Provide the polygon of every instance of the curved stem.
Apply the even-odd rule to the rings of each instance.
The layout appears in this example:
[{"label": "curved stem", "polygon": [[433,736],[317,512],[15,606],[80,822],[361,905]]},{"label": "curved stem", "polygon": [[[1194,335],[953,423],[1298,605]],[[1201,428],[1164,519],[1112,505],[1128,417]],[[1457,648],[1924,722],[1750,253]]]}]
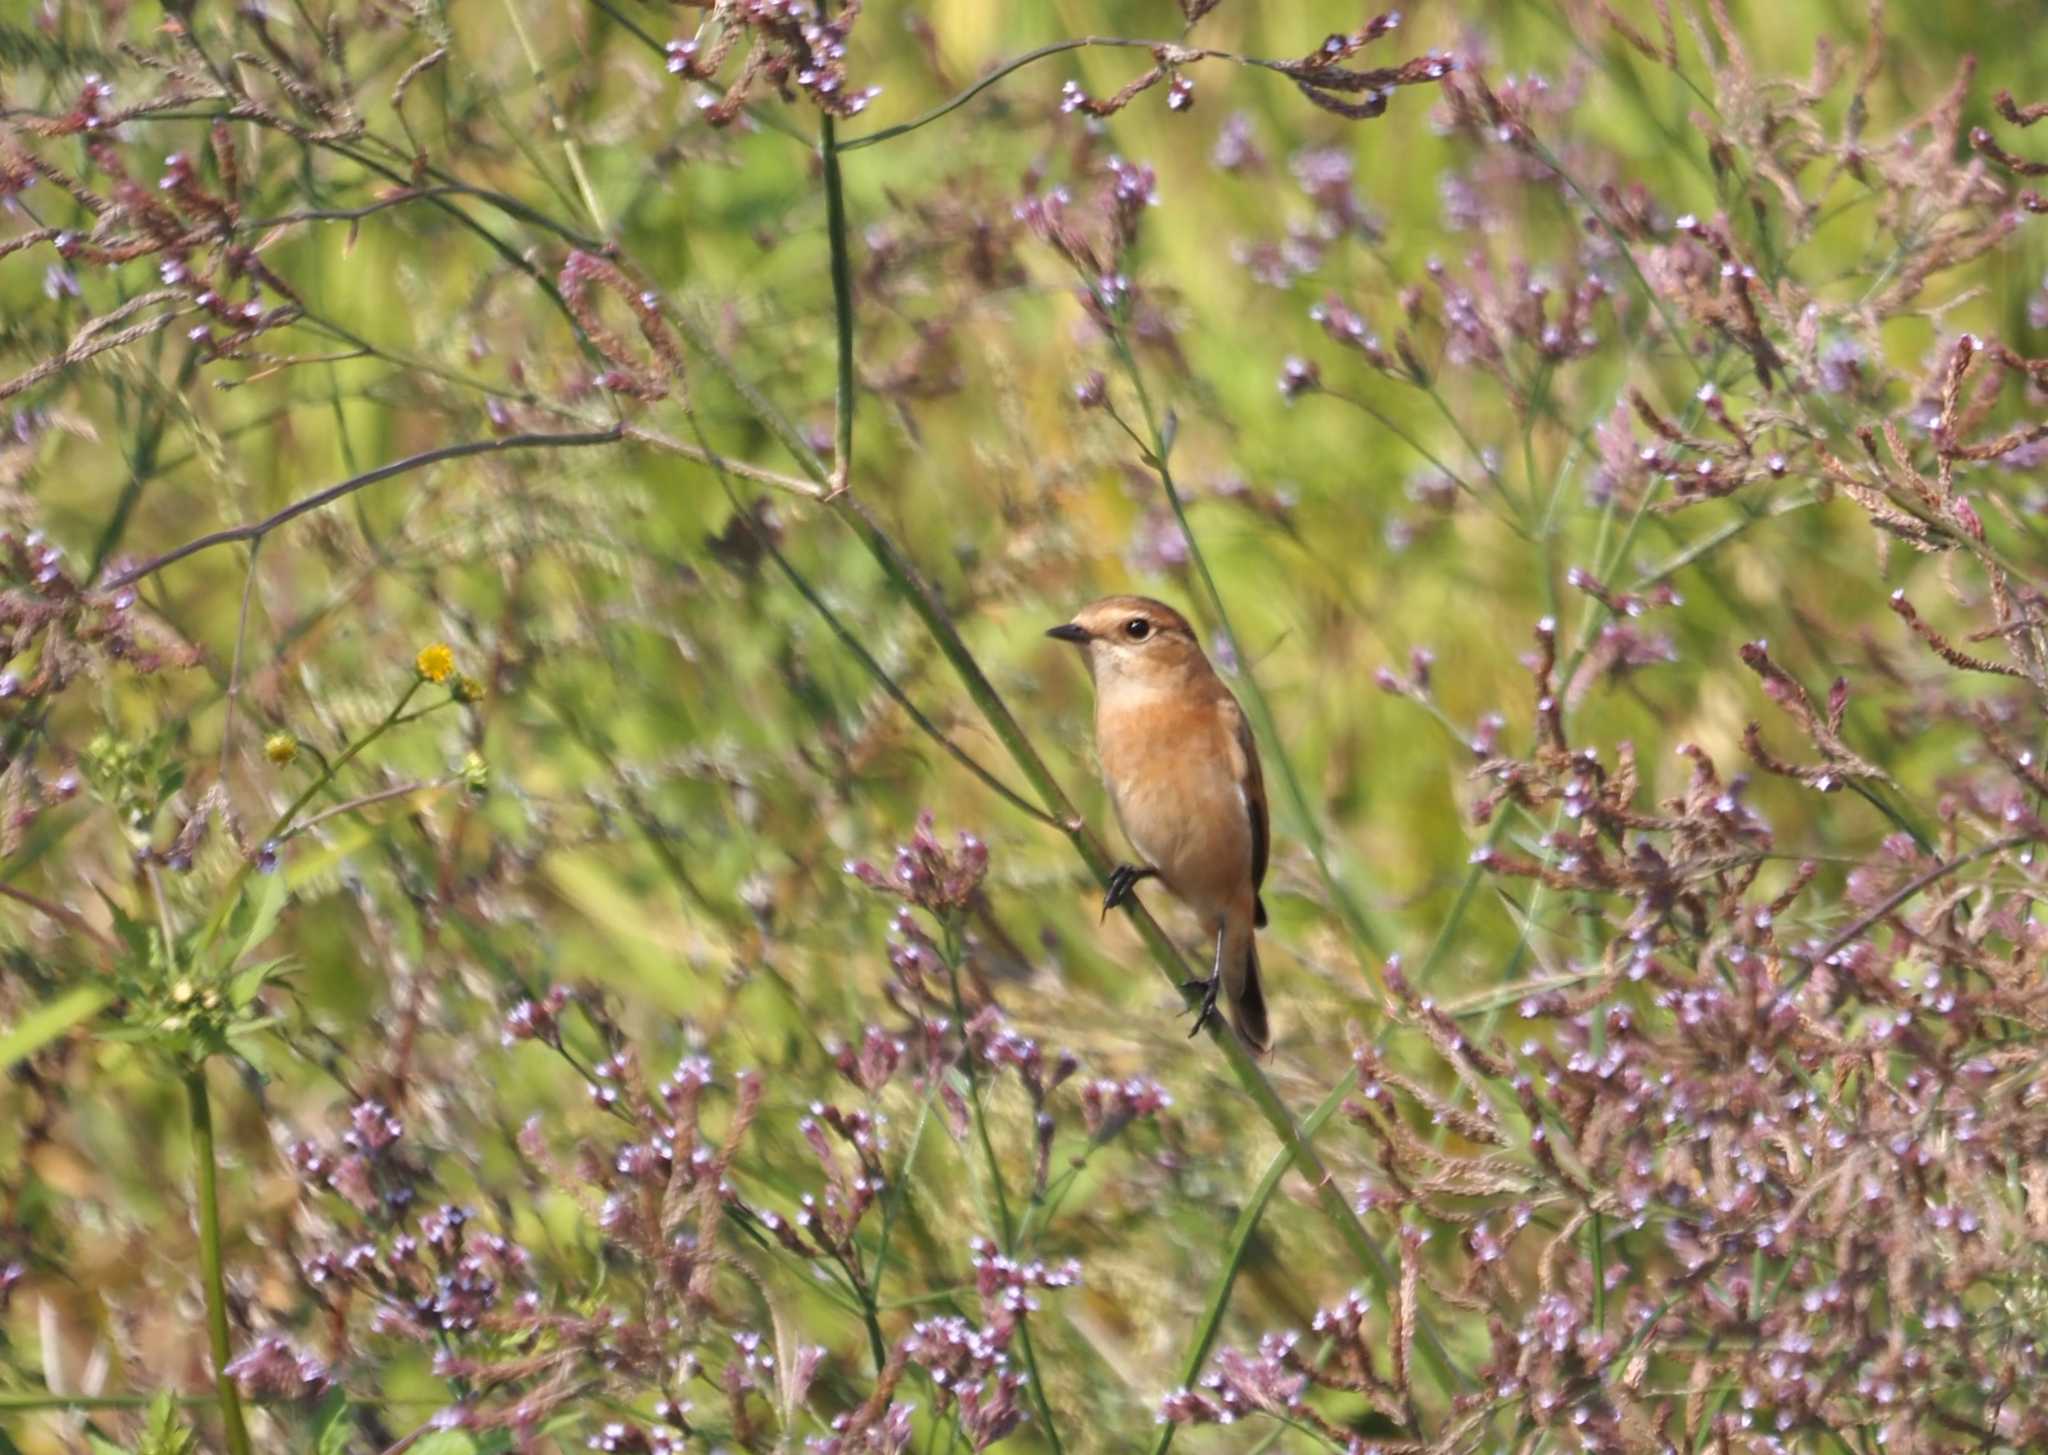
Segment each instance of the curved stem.
[{"label": "curved stem", "polygon": [[382,480],[447,460],[507,450],[591,446],[617,443],[623,438],[623,429],[616,427],[603,430],[560,434],[522,434],[445,446],[414,454],[351,477],[301,499],[263,519],[209,533],[143,563],[101,585],[100,591],[112,591],[132,584],[175,563],[212,547],[244,540],[259,541],[275,528]]},{"label": "curved stem", "polygon": [[231,1357],[221,1246],[221,1233],[213,1125],[203,1062],[185,1072],[197,1181],[201,1273],[217,1399],[230,1455],[251,1455],[251,1446],[237,1390],[226,1370]]},{"label": "curved stem", "polygon": [[1152,40],[1112,37],[1079,37],[1050,43],[1023,54],[1001,65],[955,96],[909,121],[867,133],[840,143],[837,150],[849,151],[874,145],[920,129],[964,105],[1005,77],[1036,61],[1062,52],[1090,47],[1110,47],[1152,49],[1164,43]]}]

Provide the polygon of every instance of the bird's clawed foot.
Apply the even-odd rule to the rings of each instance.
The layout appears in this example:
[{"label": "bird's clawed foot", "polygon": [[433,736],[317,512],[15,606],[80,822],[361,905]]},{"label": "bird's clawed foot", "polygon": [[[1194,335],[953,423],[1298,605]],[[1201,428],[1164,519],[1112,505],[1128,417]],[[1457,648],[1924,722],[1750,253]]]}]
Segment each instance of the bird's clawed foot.
[{"label": "bird's clawed foot", "polygon": [[1121,863],[1112,871],[1102,905],[1102,918],[1106,919],[1107,913],[1128,900],[1136,884],[1148,878],[1156,877],[1158,872],[1156,868]]},{"label": "bird's clawed foot", "polygon": [[1189,1033],[1191,1039],[1199,1035],[1210,1021],[1218,1018],[1217,1002],[1221,984],[1221,976],[1213,976],[1206,979],[1192,979],[1182,982],[1183,993],[1193,994],[1199,992],[1202,996],[1194,1025]]}]

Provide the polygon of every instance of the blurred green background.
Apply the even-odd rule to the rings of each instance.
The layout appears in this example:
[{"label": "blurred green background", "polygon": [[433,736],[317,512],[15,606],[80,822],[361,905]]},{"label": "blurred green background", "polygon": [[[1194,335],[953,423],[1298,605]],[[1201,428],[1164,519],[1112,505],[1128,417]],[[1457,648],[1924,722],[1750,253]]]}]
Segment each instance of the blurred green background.
[{"label": "blurred green background", "polygon": [[[555,981],[602,985],[654,1068],[692,1050],[769,1077],[750,1175],[772,1198],[806,1185],[793,1116],[834,1082],[827,1042],[884,1020],[886,903],[844,874],[847,859],[886,860],[923,808],[989,842],[993,867],[978,960],[1015,1027],[1106,1076],[1152,1075],[1176,1097],[1170,1117],[1097,1155],[1042,1247],[1085,1259],[1084,1289],[1047,1298],[1040,1355],[1083,1449],[1122,1450],[1147,1437],[1231,1222],[1277,1146],[1120,921],[1097,925],[1098,894],[1058,834],[1010,810],[921,736],[756,547],[713,471],[657,447],[491,454],[375,485],[266,539],[198,554],[151,579],[142,601],[204,655],[190,670],[82,676],[15,752],[16,773],[55,778],[104,733],[189,765],[187,803],[218,775],[251,834],[307,781],[260,750],[279,731],[332,751],[381,717],[435,639],[490,689],[482,705],[394,731],[342,780],[358,795],[417,780],[442,785],[332,820],[285,851],[292,901],[273,946],[293,967],[279,1034],[243,1046],[261,1077],[220,1078],[232,1268],[258,1324],[301,1318],[283,1143],[390,1078],[412,1078],[408,1121],[452,1195],[495,1206],[529,1238],[577,1236],[565,1200],[518,1201],[510,1135],[532,1114],[567,1133],[595,1117],[562,1064],[495,1033],[512,1002]],[[1544,418],[1477,371],[1446,366],[1434,397],[1375,372],[1323,336],[1308,309],[1334,291],[1390,341],[1432,260],[1570,279],[1584,209],[1557,185],[1515,185],[1468,139],[1443,135],[1436,88],[1405,89],[1365,124],[1314,110],[1283,77],[1213,59],[1191,67],[1196,104],[1171,112],[1162,86],[1094,127],[1058,112],[1063,80],[1104,97],[1150,64],[1144,50],[1091,48],[1029,64],[936,124],[844,157],[857,278],[859,409],[850,487],[939,590],[980,662],[1095,826],[1113,833],[1093,771],[1088,683],[1044,628],[1110,590],[1163,596],[1220,641],[1153,478],[1116,425],[1072,397],[1089,370],[1116,371],[1061,262],[1013,216],[1028,190],[1060,182],[1088,198],[1110,153],[1154,166],[1158,195],[1128,266],[1159,325],[1138,358],[1181,424],[1174,459],[1194,527],[1279,729],[1264,746],[1277,823],[1264,954],[1279,1043],[1268,1073],[1291,1107],[1312,1105],[1346,1068],[1346,1025],[1373,1026],[1377,958],[1427,952],[1468,887],[1474,724],[1498,711],[1505,745],[1527,744],[1534,712],[1522,657],[1547,613],[1572,641],[1596,621],[1569,568],[1605,569],[1617,589],[1669,573],[1682,602],[1643,619],[1655,663],[1572,687],[1573,742],[1639,747],[1650,799],[1683,784],[1682,741],[1739,772],[1745,722],[1793,746],[1735,649],[1759,636],[1807,683],[1887,681],[1911,644],[1883,604],[1894,586],[1935,598],[1938,564],[1897,549],[1880,570],[1863,514],[1797,480],[1627,527],[1600,499],[1594,434],[1632,385],[1676,417],[1697,386],[1618,271],[1592,356],[1543,373]],[[560,223],[544,227],[466,198],[472,228],[423,201],[264,229],[261,254],[309,313],[241,359],[196,363],[180,326],[8,400],[37,414],[0,458],[0,512],[62,547],[69,568],[151,555],[397,457],[454,441],[610,418],[562,314],[478,230],[554,279],[573,234],[614,239],[644,282],[705,323],[740,370],[822,444],[832,425],[832,316],[812,108],[761,99],[756,123],[715,131],[656,51],[700,11],[508,1],[349,12],[345,56],[365,126],[396,140],[391,85],[437,43],[450,55],[414,83],[405,116],[434,163]],[[33,1280],[5,1315],[7,1359],[73,1388],[97,1358],[105,1389],[198,1388],[181,1105],[158,1064],[121,1044],[85,1044],[0,1092],[8,1228]],[[1755,178],[1718,171],[1697,118],[1717,90],[1700,23],[1680,22],[1680,76],[1627,49],[1590,5],[1471,3],[1420,6],[1369,61],[1443,48],[1489,77],[1545,80],[1544,140],[1592,185],[1641,183],[1664,218],[1747,206]],[[998,61],[1070,35],[1181,36],[1171,4],[869,4],[847,57],[852,82],[883,89],[845,138],[918,116]],[[856,538],[814,503],[769,491],[764,519],[804,578],[959,746],[1021,785],[999,744]],[[1965,123],[1991,122],[1990,95],[2048,96],[2048,40],[2031,3],[1893,5],[1867,124],[1881,138],[1934,104],[1973,55]],[[0,37],[28,52],[3,83],[18,146],[78,169],[82,143],[19,128],[72,105],[85,70],[106,70],[127,105],[164,83],[116,51],[166,46],[155,6],[0,7]],[[1976,328],[2038,353],[2045,250],[2035,221],[1886,324],[1867,374],[1919,373],[1937,336]],[[1479,883],[1422,989],[1453,1006],[1578,966],[1574,917]],[[129,828],[91,794],[45,812],[10,854],[5,879],[105,923],[104,900],[150,915]],[[11,378],[155,279],[155,263],[69,269],[44,246],[0,259],[0,342]],[[1351,1284],[1296,1185],[1263,1222],[1225,1337],[1299,1320]],[[392,184],[329,150],[238,122],[247,218],[364,209]],[[1899,245],[1880,205],[1819,162],[1805,179],[1823,220],[1782,266],[1823,300],[1852,300]],[[1802,82],[1822,41],[1859,62],[1870,16],[1847,2],[1729,6],[1757,72]],[[727,381],[693,356],[689,397],[628,408],[637,426],[783,472],[793,467]],[[1874,805],[1770,780],[1751,793],[1788,854],[1855,855],[1895,826]],[[1210,49],[1291,58],[1364,19],[1352,6],[1226,2],[1194,34]],[[905,1231],[934,1287],[962,1275],[973,1179],[928,1149]],[[1925,803],[1956,756],[1950,732],[1906,734],[1855,702],[1849,738]],[[61,926],[9,905],[8,1020],[61,980]],[[181,923],[211,914],[239,857],[218,829],[166,891]],[[113,143],[145,182],[170,152],[204,153],[204,119],[131,119]],[[1277,773],[1285,755],[1367,933],[1336,912]],[[1347,168],[1363,223],[1326,238],[1305,180]],[[1389,423],[1469,481],[1497,471],[1516,521],[1435,485],[1436,466]],[[1373,683],[1429,649],[1439,717]],[[2034,535],[2040,472],[1984,470]],[[224,700],[247,583],[241,723],[223,752]],[[1368,1148],[1332,1134],[1324,1148],[1347,1195],[1368,1178]],[[1290,355],[1317,361],[1329,392],[1287,400],[1276,385]],[[1002,1144],[1027,1164],[1028,1108],[997,1097]],[[310,56],[313,15],[277,8],[272,34]],[[200,7],[197,26],[251,48],[247,22]],[[76,1437],[52,1418],[13,1434],[30,1451]],[[1736,355],[1706,361],[1725,389],[1755,391]],[[384,1367],[391,1390],[438,1399],[402,1361]],[[1219,165],[1226,129],[1263,160]],[[1313,267],[1272,264],[1293,228]],[[61,216],[47,183],[23,198]]]}]

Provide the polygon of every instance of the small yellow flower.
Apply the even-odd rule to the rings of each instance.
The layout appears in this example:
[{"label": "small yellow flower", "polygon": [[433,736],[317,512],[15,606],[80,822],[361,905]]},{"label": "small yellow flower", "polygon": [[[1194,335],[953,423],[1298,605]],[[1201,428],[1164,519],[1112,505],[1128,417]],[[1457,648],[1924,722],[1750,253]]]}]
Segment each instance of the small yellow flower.
[{"label": "small yellow flower", "polygon": [[280,732],[267,737],[264,746],[265,755],[274,765],[285,766],[295,760],[299,750],[299,745],[292,733]]},{"label": "small yellow flower", "polygon": [[421,649],[416,658],[416,668],[420,677],[429,682],[437,685],[447,682],[455,671],[455,659],[451,648],[444,643],[434,642]]},{"label": "small yellow flower", "polygon": [[483,699],[486,689],[481,682],[465,674],[458,677],[453,688],[453,695],[458,702],[467,703],[475,703]]}]

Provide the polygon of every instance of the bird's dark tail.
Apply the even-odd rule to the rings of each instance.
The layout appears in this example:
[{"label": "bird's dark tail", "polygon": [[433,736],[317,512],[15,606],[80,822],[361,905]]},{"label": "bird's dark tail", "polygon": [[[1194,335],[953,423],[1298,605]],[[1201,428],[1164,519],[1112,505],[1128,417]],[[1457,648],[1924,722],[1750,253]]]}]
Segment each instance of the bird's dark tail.
[{"label": "bird's dark tail", "polygon": [[1230,1022],[1240,1038],[1254,1054],[1264,1055],[1270,1048],[1270,1030],[1254,936],[1247,930],[1243,937],[1242,950],[1231,956],[1238,947],[1226,945],[1225,987]]}]

